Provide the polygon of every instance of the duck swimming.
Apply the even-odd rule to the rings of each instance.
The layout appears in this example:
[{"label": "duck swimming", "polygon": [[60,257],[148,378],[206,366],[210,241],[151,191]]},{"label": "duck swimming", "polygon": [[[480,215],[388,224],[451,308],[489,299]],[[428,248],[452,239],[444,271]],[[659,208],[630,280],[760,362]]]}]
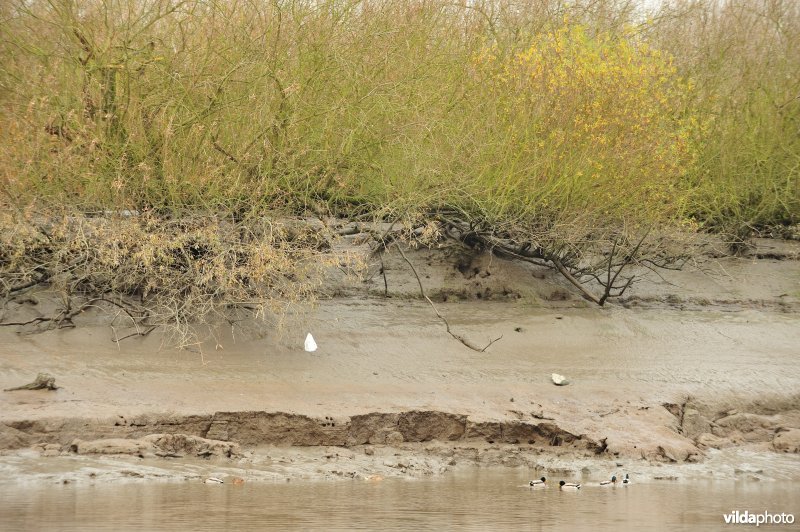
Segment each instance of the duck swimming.
[{"label": "duck swimming", "polygon": [[580,483],[568,483],[563,480],[559,482],[560,489],[563,490],[572,491],[579,490],[581,487]]},{"label": "duck swimming", "polygon": [[546,479],[543,475],[539,480],[532,480],[529,482],[529,486],[532,487],[546,487]]},{"label": "duck swimming", "polygon": [[612,476],[610,480],[605,480],[600,482],[600,486],[604,486],[615,485],[617,481],[617,477],[616,476]]},{"label": "duck swimming", "polygon": [[631,482],[629,478],[629,476],[626,472],[624,479],[622,480],[622,484],[630,484]]}]

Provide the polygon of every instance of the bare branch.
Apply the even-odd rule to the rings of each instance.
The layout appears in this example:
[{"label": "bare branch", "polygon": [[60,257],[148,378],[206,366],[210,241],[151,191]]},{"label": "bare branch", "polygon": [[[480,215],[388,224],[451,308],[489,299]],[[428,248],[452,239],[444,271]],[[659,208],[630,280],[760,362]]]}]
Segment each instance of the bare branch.
[{"label": "bare branch", "polygon": [[603,305],[605,299],[598,298],[581,284],[567,269],[559,259],[554,257],[552,261],[556,268],[566,279],[583,293],[589,300],[601,306]]},{"label": "bare branch", "polygon": [[119,343],[124,340],[133,337],[137,336],[146,337],[150,333],[158,327],[154,325],[143,331],[137,331],[135,332],[114,340],[114,342]]},{"label": "bare branch", "polygon": [[453,332],[448,321],[439,311],[430,298],[426,295],[420,278],[414,266],[403,251],[401,246],[398,245],[397,248],[405,261],[410,267],[418,283],[420,291],[421,297],[427,301],[436,314],[438,318],[442,320],[445,325],[447,333],[452,337],[457,340],[465,346],[477,352],[484,352],[494,343],[502,338],[502,336],[490,341],[487,345],[481,348],[465,338]]}]

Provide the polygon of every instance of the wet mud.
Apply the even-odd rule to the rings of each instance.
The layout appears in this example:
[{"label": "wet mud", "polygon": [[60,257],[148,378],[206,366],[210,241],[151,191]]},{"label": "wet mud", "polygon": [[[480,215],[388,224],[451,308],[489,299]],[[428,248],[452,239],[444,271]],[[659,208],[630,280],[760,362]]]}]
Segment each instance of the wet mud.
[{"label": "wet mud", "polygon": [[[309,311],[291,316],[282,329],[244,322],[217,329],[206,344],[173,350],[159,335],[114,342],[129,331],[97,312],[76,317],[76,329],[33,334],[0,327],[0,389],[19,387],[44,371],[56,379],[57,390],[21,390],[0,393],[0,466],[13,478],[71,478],[67,471],[103,470],[102,479],[194,478],[220,470],[236,477],[321,479],[435,475],[462,466],[520,466],[534,470],[605,471],[619,463],[657,480],[719,473],[735,478],[784,478],[786,462],[796,466],[800,450],[800,317],[800,271],[796,243],[777,246],[770,241],[744,258],[707,256],[703,265],[638,283],[624,301],[602,309],[589,305],[549,271],[461,251],[416,250],[408,255],[454,330],[477,343],[500,337],[484,354],[472,351],[450,338],[427,304],[414,299],[416,279],[399,257],[385,255],[382,270],[357,280],[332,278],[326,289],[331,297]],[[9,303],[5,313],[41,314],[48,301],[46,292],[32,301]],[[313,332],[320,350],[308,354],[301,349],[306,332]],[[567,376],[571,385],[557,388],[549,379],[553,371]]]}]

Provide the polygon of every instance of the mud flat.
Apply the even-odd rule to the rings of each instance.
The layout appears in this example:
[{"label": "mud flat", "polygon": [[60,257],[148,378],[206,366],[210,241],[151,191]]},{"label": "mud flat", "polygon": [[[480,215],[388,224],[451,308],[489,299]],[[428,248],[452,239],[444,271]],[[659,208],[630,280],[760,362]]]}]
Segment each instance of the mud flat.
[{"label": "mud flat", "polygon": [[[409,253],[427,289],[455,331],[479,345],[500,337],[485,353],[469,350],[448,335],[428,304],[415,299],[416,281],[400,258],[386,253],[383,270],[358,281],[335,279],[325,288],[330,297],[303,315],[294,316],[281,331],[241,323],[219,330],[215,340],[183,350],[168,349],[157,335],[114,342],[126,333],[90,313],[75,320],[77,328],[27,335],[25,330],[0,327],[0,389],[17,387],[44,371],[56,377],[57,390],[24,390],[0,393],[0,469],[6,482],[201,478],[212,474],[258,480],[411,477],[435,475],[462,467],[503,465],[590,479],[621,468],[655,480],[716,475],[727,478],[800,480],[800,266],[797,243],[763,241],[745,258],[708,257],[683,271],[646,277],[615,305],[600,309],[587,303],[550,271],[484,256],[434,250]],[[44,311],[47,293],[34,301],[10,302],[5,312],[31,316]],[[321,348],[312,354],[302,351],[303,339],[310,330]],[[558,388],[549,380],[552,372],[566,375],[572,384]]]}]

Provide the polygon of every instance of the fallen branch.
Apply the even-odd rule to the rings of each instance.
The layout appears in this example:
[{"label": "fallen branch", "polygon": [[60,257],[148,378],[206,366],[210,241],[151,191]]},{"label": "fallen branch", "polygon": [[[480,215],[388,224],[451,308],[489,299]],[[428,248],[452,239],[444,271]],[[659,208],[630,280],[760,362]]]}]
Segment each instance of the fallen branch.
[{"label": "fallen branch", "polygon": [[400,245],[396,246],[405,261],[410,267],[419,285],[421,296],[427,301],[434,311],[439,319],[441,319],[445,325],[447,333],[452,337],[457,340],[465,346],[477,352],[484,352],[494,343],[502,338],[502,336],[490,341],[487,345],[482,348],[476,345],[467,339],[453,332],[448,321],[438,310],[430,298],[426,295],[420,278],[414,266],[405,254]]},{"label": "fallen branch", "polygon": [[116,343],[119,343],[125,339],[137,336],[145,337],[151,333],[151,332],[157,328],[157,326],[152,326],[148,328],[148,329],[134,332],[122,337],[112,340]]},{"label": "fallen branch", "polygon": [[49,323],[48,327],[63,328],[71,327],[74,328],[73,318],[80,314],[100,301],[117,307],[124,311],[135,324],[139,321],[148,317],[146,312],[142,311],[142,315],[137,317],[133,315],[130,309],[125,305],[101,296],[89,299],[85,301],[76,308],[72,309],[73,298],[67,296],[66,303],[66,307],[53,316],[40,316],[27,321],[9,322],[0,322],[0,326],[17,326],[21,327]]},{"label": "fallen branch", "polygon": [[25,322],[6,322],[0,323],[0,326],[24,326],[46,322],[53,321],[55,318],[45,317],[37,317]]},{"label": "fallen branch", "polygon": [[44,274],[37,279],[33,279],[23,284],[16,286],[9,287],[7,290],[8,294],[10,295],[20,291],[26,290],[33,287],[43,283],[47,281],[49,277],[49,274]]},{"label": "fallen branch", "polygon": [[605,298],[601,301],[601,298],[599,298],[587,289],[572,275],[558,258],[553,258],[551,261],[559,272],[572,284],[581,291],[582,294],[590,300],[598,305],[602,306]]}]

